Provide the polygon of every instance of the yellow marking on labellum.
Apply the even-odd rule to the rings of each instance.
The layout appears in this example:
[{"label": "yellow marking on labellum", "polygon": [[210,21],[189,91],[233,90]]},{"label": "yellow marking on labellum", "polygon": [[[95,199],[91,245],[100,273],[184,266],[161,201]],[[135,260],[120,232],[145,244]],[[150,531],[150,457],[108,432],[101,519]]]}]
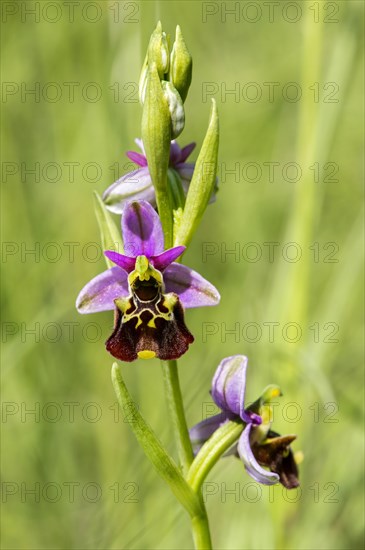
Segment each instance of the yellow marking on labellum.
[{"label": "yellow marking on labellum", "polygon": [[142,321],[139,315],[134,316],[137,317],[138,320],[136,325],[135,328],[136,330],[141,324],[142,326]]},{"label": "yellow marking on labellum", "polygon": [[127,310],[130,304],[129,301],[129,297],[127,298],[122,297],[122,298],[115,299],[114,302],[117,308],[123,313]]},{"label": "yellow marking on labellum", "polygon": [[176,304],[178,300],[178,297],[172,293],[170,293],[164,295],[164,300],[163,305],[171,311]]},{"label": "yellow marking on labellum", "polygon": [[148,327],[152,328],[156,328],[155,319],[153,318],[151,318],[149,322],[147,324]]},{"label": "yellow marking on labellum", "polygon": [[149,350],[142,350],[144,351],[139,351],[137,354],[140,359],[151,359],[155,357],[156,355],[157,354],[153,351]]}]

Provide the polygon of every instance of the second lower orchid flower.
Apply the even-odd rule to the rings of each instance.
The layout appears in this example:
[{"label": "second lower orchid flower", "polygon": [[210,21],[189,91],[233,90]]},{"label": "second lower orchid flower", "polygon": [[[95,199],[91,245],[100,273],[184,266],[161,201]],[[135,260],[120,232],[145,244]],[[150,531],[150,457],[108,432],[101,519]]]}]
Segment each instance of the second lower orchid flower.
[{"label": "second lower orchid flower", "polygon": [[116,265],[91,280],[81,291],[75,304],[80,313],[93,313],[106,310],[115,310],[115,322],[114,331],[106,343],[107,350],[115,357],[123,361],[132,361],[138,358],[148,358],[157,357],[164,360],[175,359],[184,354],[194,339],[184,322],[184,307],[189,308],[215,305],[219,303],[220,297],[216,288],[196,272],[185,266],[174,261],[185,251],[184,245],[164,250],[164,238],[159,217],[150,204],[144,201],[133,201],[126,206],[122,218],[122,232],[125,250],[129,254],[122,254],[112,251],[105,251],[105,255]]},{"label": "second lower orchid flower", "polygon": [[213,378],[211,394],[214,401],[222,412],[199,423],[190,430],[190,435],[195,452],[199,452],[204,444],[222,424],[231,420],[242,422],[244,428],[237,443],[226,454],[233,454],[240,457],[249,475],[258,482],[267,485],[271,485],[279,482],[289,489],[298,487],[298,470],[290,444],[296,439],[295,435],[281,436],[271,430],[272,416],[270,401],[281,394],[278,386],[269,386],[258,400],[249,407],[245,407],[245,396],[247,361],[247,356],[237,355],[222,360]]}]

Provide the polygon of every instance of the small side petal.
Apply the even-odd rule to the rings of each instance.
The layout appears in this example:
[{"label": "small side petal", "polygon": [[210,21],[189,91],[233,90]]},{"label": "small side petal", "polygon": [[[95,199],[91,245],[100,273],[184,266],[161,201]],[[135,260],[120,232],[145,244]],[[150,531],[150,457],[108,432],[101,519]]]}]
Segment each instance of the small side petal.
[{"label": "small side petal", "polygon": [[151,257],[152,264],[157,270],[162,271],[178,258],[187,248],[184,246],[176,246],[178,247],[171,248],[156,256]]},{"label": "small side petal", "polygon": [[115,309],[114,299],[124,297],[129,294],[127,278],[127,273],[118,267],[114,267],[102,273],[94,278],[82,289],[77,298],[76,303],[76,307],[79,313],[86,314]]},{"label": "small side petal", "polygon": [[102,197],[105,204],[110,211],[117,214],[122,214],[127,203],[133,200],[144,200],[149,202],[154,205],[155,203],[155,193],[147,166],[145,167],[128,173],[120,178],[105,190]]},{"label": "small side petal", "polygon": [[133,162],[138,165],[142,167],[146,167],[147,165],[147,159],[141,154],[134,151],[127,151],[126,156]]},{"label": "small side petal", "polygon": [[238,452],[248,474],[256,481],[263,484],[268,485],[276,484],[279,480],[279,475],[269,471],[260,466],[253,455],[250,444],[250,434],[252,425],[248,424],[241,435],[238,444]]},{"label": "small side petal", "polygon": [[164,249],[164,238],[161,223],[158,215],[151,205],[145,201],[132,201],[125,207],[122,218],[122,233],[125,250],[132,251],[134,256],[140,255],[144,255],[148,258],[162,253]]},{"label": "small side petal", "polygon": [[179,162],[185,162],[185,161],[190,155],[195,148],[197,143],[193,142],[189,144],[182,148]]},{"label": "small side petal", "polygon": [[104,252],[104,255],[114,263],[118,266],[125,270],[128,274],[129,273],[135,269],[135,258],[133,257],[126,256],[122,254],[120,254],[114,251],[109,250]]},{"label": "small side petal", "polygon": [[199,274],[184,265],[173,263],[165,269],[163,276],[167,292],[173,292],[177,294],[181,302],[185,308],[190,308],[206,306],[213,306],[218,304],[220,300],[220,294],[216,288]]}]

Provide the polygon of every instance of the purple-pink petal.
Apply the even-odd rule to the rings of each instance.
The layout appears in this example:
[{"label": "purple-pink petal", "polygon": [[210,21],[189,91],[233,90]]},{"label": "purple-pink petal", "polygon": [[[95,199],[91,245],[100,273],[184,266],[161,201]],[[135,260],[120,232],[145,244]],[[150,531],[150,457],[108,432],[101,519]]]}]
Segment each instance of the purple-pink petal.
[{"label": "purple-pink petal", "polygon": [[147,166],[147,161],[146,157],[141,154],[137,152],[131,151],[127,151],[126,155],[131,161],[140,166],[143,167]]},{"label": "purple-pink petal", "polygon": [[163,252],[164,248],[164,238],[161,223],[158,215],[151,205],[145,201],[135,201],[127,204],[122,215],[122,232],[125,251],[134,256],[143,255],[149,257],[157,255]]},{"label": "purple-pink petal", "polygon": [[244,464],[246,470],[251,477],[258,482],[267,485],[273,485],[279,481],[279,475],[269,471],[260,466],[260,465],[256,460],[253,454],[250,443],[250,435],[252,427],[252,424],[248,424],[240,436],[238,444],[238,452],[240,457]]},{"label": "purple-pink petal", "polygon": [[114,300],[121,297],[128,296],[129,292],[126,272],[118,267],[113,267],[95,277],[88,283],[84,287],[79,294],[76,301],[76,307],[79,313],[85,314],[94,313],[102,311],[113,310],[115,307]]},{"label": "purple-pink petal", "polygon": [[179,161],[180,163],[184,163],[185,161],[190,155],[195,148],[196,147],[196,143],[194,142],[192,142],[181,149],[180,157]]},{"label": "purple-pink petal", "polygon": [[164,270],[185,251],[186,247],[184,246],[176,246],[178,247],[171,248],[156,256],[151,257],[150,259],[153,265],[157,270],[162,271]]},{"label": "purple-pink petal", "polygon": [[133,200],[144,200],[155,204],[155,194],[148,168],[149,167],[144,167],[126,174],[120,178],[105,190],[103,194],[103,200],[110,211],[117,214],[122,214],[127,203]]},{"label": "purple-pink petal", "polygon": [[175,292],[179,297],[180,301],[185,308],[190,308],[206,306],[213,306],[218,304],[220,300],[220,295],[216,288],[199,274],[186,266],[181,264],[173,263],[165,269],[163,276],[166,288],[166,292]]},{"label": "purple-pink petal", "polygon": [[116,253],[118,252],[107,250],[109,251],[104,251],[104,255],[114,263],[118,266],[125,270],[128,274],[129,273],[135,269],[135,259],[134,257],[130,257],[122,254]]}]

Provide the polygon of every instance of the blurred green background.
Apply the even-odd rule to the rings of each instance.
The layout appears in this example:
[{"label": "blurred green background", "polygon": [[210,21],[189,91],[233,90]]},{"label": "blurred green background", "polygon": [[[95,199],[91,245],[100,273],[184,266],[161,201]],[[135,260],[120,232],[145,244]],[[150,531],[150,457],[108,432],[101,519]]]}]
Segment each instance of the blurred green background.
[{"label": "blurred green background", "polygon": [[[217,308],[188,311],[185,318],[197,341],[179,364],[189,426],[212,412],[209,390],[213,372],[222,357],[241,352],[249,357],[247,400],[253,400],[268,383],[279,383],[285,395],[275,409],[275,430],[299,435],[293,448],[304,451],[300,492],[257,486],[238,460],[223,459],[211,473],[204,490],[216,549],[334,549],[363,548],[363,380],[362,283],[363,117],[362,2],[116,2],[41,2],[2,2],[3,91],[2,188],[3,201],[2,370],[2,547],[12,549],[172,549],[191,548],[188,518],[159,479],[134,440],[125,412],[118,413],[110,380],[111,359],[102,345],[113,327],[111,313],[80,317],[74,309],[75,296],[86,282],[106,267],[99,248],[99,234],[93,211],[92,190],[101,192],[131,167],[124,153],[140,134],[141,110],[135,88],[150,33],[160,18],[167,33],[180,24],[194,60],[193,81],[186,104],[186,128],[178,143],[202,142],[208,121],[210,96],[217,98],[221,124],[219,199],[208,210],[184,261],[218,286],[223,299]],[[128,364],[123,370],[131,393],[168,448],[175,453],[158,360]]]}]

